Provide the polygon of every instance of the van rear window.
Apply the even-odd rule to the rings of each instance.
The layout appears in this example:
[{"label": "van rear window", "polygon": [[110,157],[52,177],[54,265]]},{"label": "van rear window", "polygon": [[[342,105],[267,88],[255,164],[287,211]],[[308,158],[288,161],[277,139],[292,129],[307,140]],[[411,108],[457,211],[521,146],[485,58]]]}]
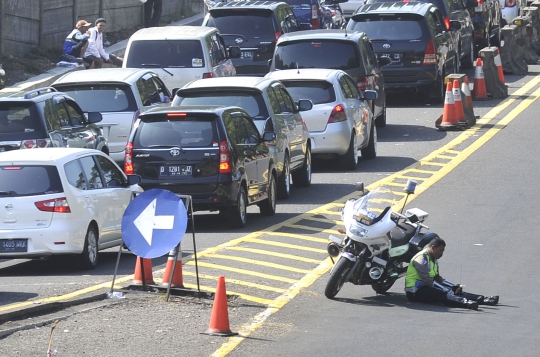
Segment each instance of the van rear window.
[{"label": "van rear window", "polygon": [[146,118],[141,121],[134,139],[134,146],[140,148],[178,147],[185,148],[210,147],[217,147],[219,142],[216,128],[215,117],[187,116],[169,117],[165,118],[161,116],[158,118]]},{"label": "van rear window", "polygon": [[0,102],[0,141],[5,141],[31,139],[47,138],[46,130],[43,121],[41,120],[33,103],[18,103]]},{"label": "van rear window", "polygon": [[11,197],[30,196],[57,193],[63,192],[62,184],[56,166],[48,165],[2,165],[0,168],[0,197]]},{"label": "van rear window", "polygon": [[281,81],[295,101],[302,99],[309,99],[315,104],[320,104],[334,102],[336,99],[334,88],[331,83],[324,81],[314,81],[316,80],[304,81],[297,80],[289,81],[283,80]]},{"label": "van rear window", "polygon": [[58,86],[58,90],[66,93],[72,97],[79,105],[83,111],[88,112],[94,111],[101,112],[124,112],[128,111],[133,112],[137,111],[137,104],[132,91],[128,85],[108,84],[77,84],[73,85]]},{"label": "van rear window", "polygon": [[197,40],[142,40],[138,41],[133,41],[130,46],[126,64],[127,68],[201,68],[205,66],[203,52],[201,42]]},{"label": "van rear window", "polygon": [[275,69],[290,69],[303,68],[321,68],[347,70],[358,69],[360,65],[359,56],[359,52],[354,43],[342,41],[307,40],[309,41],[298,41],[280,44],[276,49],[275,59]]},{"label": "van rear window", "polygon": [[363,17],[359,16],[355,16],[353,20],[357,22],[351,30],[356,31],[365,32],[371,40],[415,40],[422,39],[423,35],[420,21],[423,18],[415,17],[404,17],[394,16],[390,17],[376,16]]},{"label": "van rear window", "polygon": [[[224,37],[231,37],[230,40],[233,40],[243,35],[250,39],[255,38],[261,38],[265,39],[269,38],[274,39],[277,30],[272,17],[273,12],[265,10],[263,11],[258,11],[243,9],[239,9],[239,11],[221,11],[217,10],[209,12],[211,15],[206,26],[216,27]],[[247,42],[244,46],[248,45]]]}]

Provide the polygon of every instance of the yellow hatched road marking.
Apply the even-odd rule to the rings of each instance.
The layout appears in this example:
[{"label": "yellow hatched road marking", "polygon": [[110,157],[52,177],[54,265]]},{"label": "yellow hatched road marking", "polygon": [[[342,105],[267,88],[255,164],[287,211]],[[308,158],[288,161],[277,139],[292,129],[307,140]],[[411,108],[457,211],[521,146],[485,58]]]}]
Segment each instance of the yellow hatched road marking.
[{"label": "yellow hatched road marking", "polygon": [[[227,288],[227,294],[230,295],[236,295],[245,300],[255,302],[264,305],[269,306],[275,303],[275,300],[261,298],[246,294],[229,290]],[[205,286],[200,286],[200,290],[205,291],[216,293],[216,288],[209,287]],[[194,284],[189,284],[189,283],[183,285],[187,288],[188,288],[196,290],[198,285]]]},{"label": "yellow hatched road marking", "polygon": [[282,237],[295,238],[313,242],[323,243],[327,243],[328,239],[319,238],[306,236],[306,235],[295,234],[291,233],[277,232],[271,232],[265,231],[264,233],[265,235]]},{"label": "yellow hatched road marking", "polygon": [[[285,224],[284,227],[288,227],[298,229],[316,231],[314,232],[333,234],[340,234],[337,230],[329,229],[322,229],[314,227],[297,224]],[[341,225],[343,226],[343,222]]]},{"label": "yellow hatched road marking", "polygon": [[335,225],[338,225],[343,224],[342,221],[338,220],[334,220],[325,218],[314,217],[312,216],[311,216],[304,217],[304,220],[308,220],[313,221],[325,223],[331,223]]},{"label": "yellow hatched road marking", "polygon": [[300,273],[308,273],[312,270],[301,269],[293,267],[280,264],[272,263],[267,261],[263,261],[259,260],[246,258],[235,256],[230,256],[219,254],[214,254],[208,257],[229,260],[242,262],[250,264],[273,268]]},{"label": "yellow hatched road marking", "polygon": [[271,251],[252,248],[238,247],[231,247],[226,250],[246,251],[247,252],[259,254],[266,255],[274,256],[288,259],[302,261],[310,263],[320,264],[320,260],[319,260],[297,256],[290,254],[280,253]]},{"label": "yellow hatched road marking", "polygon": [[[226,280],[227,284],[232,284],[244,286],[269,291],[281,293],[285,291],[285,289],[281,288],[274,287],[266,285],[253,283],[236,279],[227,278]],[[202,279],[213,280],[217,281],[219,277],[214,275],[204,274],[199,273],[199,278]],[[194,272],[183,271],[183,276],[191,276],[195,277],[198,275]]]},{"label": "yellow hatched road marking", "polygon": [[[244,269],[231,267],[222,265],[198,261],[198,267],[205,267],[214,269],[219,270],[229,271],[250,276],[254,276],[271,280],[280,281],[289,283],[293,283],[298,280],[274,275],[273,275],[256,272]],[[195,265],[194,261],[190,261],[184,265]]]},{"label": "yellow hatched road marking", "polygon": [[262,239],[252,238],[248,240],[247,241],[261,244],[275,246],[294,249],[299,250],[315,252],[316,253],[327,254],[326,250],[308,247],[297,245],[290,244],[271,241],[264,240]]}]

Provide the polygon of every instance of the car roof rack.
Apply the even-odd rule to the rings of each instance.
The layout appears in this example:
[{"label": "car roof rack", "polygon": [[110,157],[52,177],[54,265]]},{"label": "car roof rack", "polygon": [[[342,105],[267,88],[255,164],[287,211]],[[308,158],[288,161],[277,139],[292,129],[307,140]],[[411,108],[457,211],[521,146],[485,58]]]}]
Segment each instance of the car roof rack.
[{"label": "car roof rack", "polygon": [[24,99],[30,99],[32,98],[46,93],[57,92],[57,91],[55,88],[51,87],[44,87],[36,89],[35,89],[24,93]]}]

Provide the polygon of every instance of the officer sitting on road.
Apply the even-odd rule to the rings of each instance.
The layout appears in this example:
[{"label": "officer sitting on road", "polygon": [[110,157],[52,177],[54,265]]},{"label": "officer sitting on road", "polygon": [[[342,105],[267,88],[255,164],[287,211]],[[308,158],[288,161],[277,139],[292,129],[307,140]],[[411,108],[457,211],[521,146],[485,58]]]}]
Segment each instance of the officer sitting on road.
[{"label": "officer sitting on road", "polygon": [[479,295],[463,292],[462,286],[458,284],[454,284],[442,278],[439,274],[438,261],[443,255],[446,244],[443,239],[436,237],[426,247],[412,258],[407,270],[405,282],[405,289],[407,298],[412,301],[428,303],[442,303],[448,306],[460,307],[477,310],[479,304],[490,305],[496,305],[499,300],[499,296],[487,296]]}]

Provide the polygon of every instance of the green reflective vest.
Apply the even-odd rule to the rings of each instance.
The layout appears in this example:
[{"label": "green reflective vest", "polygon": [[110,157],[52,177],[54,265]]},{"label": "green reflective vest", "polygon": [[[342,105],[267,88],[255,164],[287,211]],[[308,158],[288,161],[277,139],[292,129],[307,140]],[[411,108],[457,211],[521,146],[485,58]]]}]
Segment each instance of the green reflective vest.
[{"label": "green reflective vest", "polygon": [[416,254],[411,260],[408,266],[405,281],[405,287],[408,288],[423,286],[424,284],[416,268],[413,263],[418,256],[423,255],[425,260],[427,259],[430,269],[429,276],[434,279],[438,274],[438,266],[432,259],[426,248]]}]

